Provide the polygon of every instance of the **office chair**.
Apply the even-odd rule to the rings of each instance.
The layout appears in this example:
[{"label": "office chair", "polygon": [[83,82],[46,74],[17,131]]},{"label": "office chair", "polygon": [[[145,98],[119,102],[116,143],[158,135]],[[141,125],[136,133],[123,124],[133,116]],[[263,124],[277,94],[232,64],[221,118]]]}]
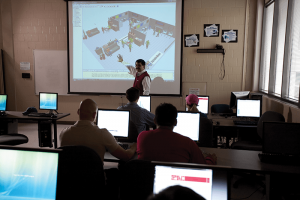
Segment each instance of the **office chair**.
[{"label": "office chair", "polygon": [[139,134],[135,124],[130,120],[129,125],[129,135],[128,135],[130,142],[137,142],[137,138]]},{"label": "office chair", "polygon": [[16,133],[12,133],[8,134],[8,126],[7,122],[3,121],[4,122],[0,122],[0,145],[18,145],[26,143],[28,143],[28,137],[25,135]]},{"label": "office chair", "polygon": [[132,160],[127,162],[121,170],[121,175],[122,179],[121,183],[120,194],[122,200],[146,200],[149,195],[152,194],[153,190],[154,170],[154,165],[151,164],[151,161],[139,160]]},{"label": "office chair", "polygon": [[233,113],[233,111],[230,107],[229,105],[225,104],[215,104],[211,106],[211,113]]},{"label": "office chair", "polygon": [[258,122],[257,129],[257,135],[255,135],[253,140],[244,140],[238,141],[232,144],[231,148],[233,149],[248,150],[261,151],[262,149],[262,138],[263,126],[263,122],[285,122],[285,119],[283,115],[279,113],[272,111],[266,111],[261,117]]},{"label": "office chair", "polygon": [[200,119],[200,133],[198,146],[203,147],[213,147],[213,125],[209,119],[201,116]]},{"label": "office chair", "polygon": [[103,163],[101,159],[97,153],[93,150],[87,147],[83,146],[66,146],[58,148],[63,150],[59,158],[58,176],[57,195],[57,200],[72,199],[105,199],[105,180],[103,167]]}]

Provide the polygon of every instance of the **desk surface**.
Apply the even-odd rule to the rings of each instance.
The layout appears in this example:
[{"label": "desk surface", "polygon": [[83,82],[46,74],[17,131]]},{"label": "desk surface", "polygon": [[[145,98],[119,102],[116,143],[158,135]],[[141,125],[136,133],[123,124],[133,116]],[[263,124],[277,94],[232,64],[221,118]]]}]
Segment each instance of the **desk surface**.
[{"label": "desk surface", "polygon": [[69,113],[61,114],[57,114],[57,117],[56,118],[46,117],[33,117],[25,115],[23,115],[21,111],[6,111],[7,116],[0,116],[0,119],[14,119],[31,120],[58,120],[67,116],[71,114]]},{"label": "desk surface", "polygon": [[[232,127],[236,127],[247,128],[247,127],[254,128],[258,126],[256,125],[235,125],[233,121],[233,120],[237,120],[238,118],[234,116],[235,117],[230,117],[230,116],[226,118],[222,116],[219,116],[219,114],[211,114],[207,115],[208,119],[212,120],[214,126],[219,126]],[[219,124],[215,123],[218,122],[219,122]]]},{"label": "desk surface", "polygon": [[[262,152],[258,151],[237,150],[233,149],[227,149],[209,148],[201,147],[202,153],[215,153],[217,156],[217,165],[225,166],[229,166],[233,169],[243,171],[253,171],[266,174],[275,173],[291,173],[300,174],[300,166],[284,165],[275,164],[271,164],[260,162],[257,154]],[[108,152],[106,152],[104,157],[104,161],[111,162],[118,162],[119,160]],[[133,158],[136,159],[137,155]]]}]

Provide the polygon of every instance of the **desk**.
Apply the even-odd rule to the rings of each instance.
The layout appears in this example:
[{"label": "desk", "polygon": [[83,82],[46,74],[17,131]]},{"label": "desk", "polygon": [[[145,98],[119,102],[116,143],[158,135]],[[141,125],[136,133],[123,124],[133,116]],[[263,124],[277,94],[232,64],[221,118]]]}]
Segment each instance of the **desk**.
[{"label": "desk", "polygon": [[7,116],[0,116],[0,119],[4,121],[11,121],[9,120],[15,121],[20,120],[24,120],[29,121],[27,120],[36,121],[51,121],[54,127],[54,148],[57,148],[57,126],[56,121],[70,115],[70,113],[62,114],[57,114],[57,118],[45,117],[32,117],[21,114],[23,113],[19,111],[6,111]]}]

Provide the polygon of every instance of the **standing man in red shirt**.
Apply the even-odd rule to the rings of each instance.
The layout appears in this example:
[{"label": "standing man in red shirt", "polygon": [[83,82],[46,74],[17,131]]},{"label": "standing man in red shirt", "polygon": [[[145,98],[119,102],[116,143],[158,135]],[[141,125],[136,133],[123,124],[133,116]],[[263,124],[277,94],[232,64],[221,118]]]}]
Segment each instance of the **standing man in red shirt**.
[{"label": "standing man in red shirt", "polygon": [[140,92],[140,95],[149,95],[150,91],[151,80],[149,75],[145,69],[145,61],[142,59],[140,59],[136,60],[135,67],[134,67],[130,65],[126,65],[123,61],[123,59],[121,55],[118,55],[119,62],[120,62],[126,66],[129,70],[129,72],[127,72],[135,77],[135,79],[133,85],[133,87],[137,88]]}]

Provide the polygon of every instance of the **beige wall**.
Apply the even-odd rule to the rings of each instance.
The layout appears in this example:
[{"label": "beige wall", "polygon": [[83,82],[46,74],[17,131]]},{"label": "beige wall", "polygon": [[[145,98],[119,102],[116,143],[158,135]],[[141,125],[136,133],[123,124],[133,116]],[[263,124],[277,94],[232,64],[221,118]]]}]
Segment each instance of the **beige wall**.
[{"label": "beige wall", "polygon": [[[183,76],[182,80],[183,96],[187,95],[189,88],[200,88],[201,94],[208,94],[211,98],[210,105],[217,103],[229,103],[230,92],[244,89],[250,91],[252,83],[252,75],[254,39],[256,8],[256,0],[184,0],[184,13],[183,34],[200,34],[200,48],[214,48],[216,44],[222,44],[226,51],[225,59],[226,73],[224,80],[219,80],[218,76],[222,58],[222,54],[204,54],[196,53],[197,47],[183,47],[183,64],[182,68]],[[7,0],[2,2],[2,22],[3,44],[6,48],[8,76],[7,82],[9,86],[9,109],[22,111],[30,106],[34,106],[38,108],[38,97],[34,93],[34,82],[33,49],[58,49],[67,50],[67,29],[66,2],[62,0]],[[68,112],[72,115],[65,120],[77,120],[76,110],[80,101],[85,98],[92,98],[98,103],[99,107],[108,108],[116,108],[123,100],[118,96],[110,96],[106,95],[96,96],[59,96],[59,112]],[[221,36],[217,38],[213,38],[203,37],[203,25],[213,23],[220,24],[220,29],[238,29],[238,43],[221,43]],[[154,97],[152,103],[152,108],[154,108],[161,102],[169,102],[174,104],[179,110],[183,110],[185,102],[183,98],[175,97]],[[32,64],[30,71],[20,71],[20,62],[23,61],[28,61]],[[29,72],[31,75],[31,79],[21,79],[21,72]],[[9,42],[14,45],[8,46]],[[125,97],[122,102],[126,102]]]}]

